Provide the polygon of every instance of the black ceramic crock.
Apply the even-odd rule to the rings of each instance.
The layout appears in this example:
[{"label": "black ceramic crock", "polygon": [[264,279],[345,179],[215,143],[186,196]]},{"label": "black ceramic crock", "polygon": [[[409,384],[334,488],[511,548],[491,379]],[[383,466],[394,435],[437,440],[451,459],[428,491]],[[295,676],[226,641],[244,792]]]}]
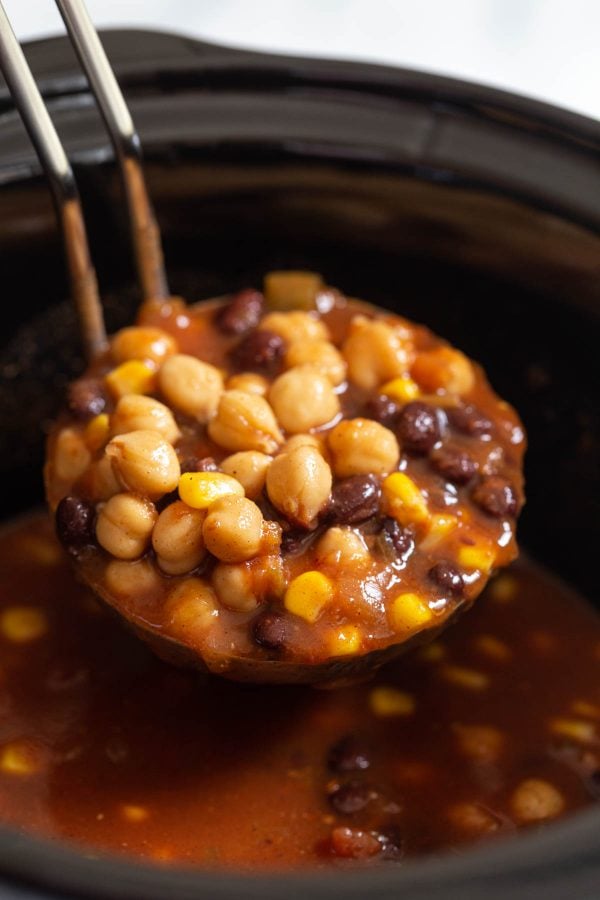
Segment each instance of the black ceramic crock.
[{"label": "black ceramic crock", "polygon": [[[600,123],[537,102],[471,84],[409,71],[361,64],[291,58],[224,49],[177,36],[137,31],[108,32],[103,36],[144,141],[149,183],[163,231],[172,289],[194,300],[260,281],[261,273],[273,267],[304,267],[322,271],[330,283],[425,322],[484,363],[496,388],[519,408],[531,436],[527,467],[529,502],[522,520],[521,541],[531,554],[592,598],[597,589],[599,497],[597,371],[600,342]],[[555,825],[462,853],[361,872],[251,876],[149,868],[0,830],[0,898],[111,898],[115,900],[219,900],[297,898],[360,900],[494,900],[510,896],[512,900],[596,900],[600,894],[600,809],[596,807]],[[65,380],[82,367],[48,192],[6,91],[0,83],[0,264],[3,318],[0,333],[0,471],[3,518],[41,501],[42,424],[54,413]],[[60,39],[31,43],[26,51],[77,171],[111,329],[130,319],[136,303],[122,202],[106,137],[67,43]]]}]

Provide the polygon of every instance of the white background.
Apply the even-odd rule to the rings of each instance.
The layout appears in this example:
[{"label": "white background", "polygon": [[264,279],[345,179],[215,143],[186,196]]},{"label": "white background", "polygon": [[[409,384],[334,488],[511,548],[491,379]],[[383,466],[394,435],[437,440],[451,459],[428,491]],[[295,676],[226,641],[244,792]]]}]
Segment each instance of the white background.
[{"label": "white background", "polygon": [[[397,64],[469,78],[547,100],[600,119],[600,0],[88,0],[91,13],[98,26],[143,26],[180,31],[220,43],[301,54],[353,58]],[[59,32],[62,26],[53,0],[3,0],[19,37],[25,39]]]}]

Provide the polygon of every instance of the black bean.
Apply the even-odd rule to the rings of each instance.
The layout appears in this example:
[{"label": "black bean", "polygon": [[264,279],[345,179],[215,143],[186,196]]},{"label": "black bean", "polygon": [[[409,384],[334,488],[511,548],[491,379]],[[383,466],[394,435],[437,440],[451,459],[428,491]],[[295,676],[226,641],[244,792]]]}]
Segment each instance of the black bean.
[{"label": "black bean", "polygon": [[450,563],[446,561],[440,561],[431,568],[428,573],[430,579],[450,593],[458,595],[461,594],[464,588],[464,579],[460,571]]},{"label": "black bean", "polygon": [[427,455],[441,438],[440,420],[437,409],[430,405],[419,401],[415,401],[405,405],[401,412],[398,423],[398,433],[403,448],[416,455]]},{"label": "black bean", "polygon": [[285,350],[285,343],[279,335],[267,330],[255,330],[242,340],[231,352],[232,358],[237,367],[243,370],[257,371],[266,374],[274,374],[279,370],[281,361]]},{"label": "black bean", "polygon": [[434,469],[448,481],[461,485],[466,484],[473,478],[477,471],[478,465],[475,459],[467,452],[458,448],[446,445],[434,451],[431,456],[431,464]]},{"label": "black bean", "polygon": [[381,851],[380,855],[382,859],[393,861],[401,859],[404,856],[403,841],[400,831],[396,826],[391,826],[382,830],[377,833],[377,838],[381,845]]},{"label": "black bean", "polygon": [[86,419],[91,418],[103,412],[106,406],[106,397],[103,391],[102,385],[99,379],[91,378],[84,378],[69,384],[67,401],[70,412],[78,419]]},{"label": "black bean", "polygon": [[398,420],[401,410],[400,406],[392,399],[384,395],[380,395],[371,399],[367,404],[365,412],[367,417],[373,419],[387,427],[394,427]]},{"label": "black bean", "polygon": [[373,792],[368,786],[360,782],[352,781],[340,786],[329,795],[329,801],[332,807],[337,813],[345,815],[352,815],[364,809],[373,797]]},{"label": "black bean", "polygon": [[220,308],[215,318],[217,325],[224,333],[242,335],[256,327],[263,313],[264,305],[264,296],[259,291],[252,289],[245,289],[233,295],[227,304]]},{"label": "black bean", "polygon": [[265,611],[257,616],[252,623],[252,634],[256,643],[265,648],[276,651],[284,649],[288,635],[288,621],[284,615],[275,611]]},{"label": "black bean", "polygon": [[491,434],[493,427],[492,422],[479,410],[474,406],[469,404],[464,406],[450,408],[446,410],[447,417],[452,428],[461,433],[476,437]]},{"label": "black bean", "polygon": [[366,770],[371,765],[366,749],[356,736],[352,735],[347,735],[334,744],[330,749],[327,758],[327,764],[329,769],[337,773]]},{"label": "black bean", "polygon": [[190,472],[214,472],[218,471],[218,467],[213,457],[209,456],[200,458],[195,456],[186,456],[180,463],[181,472],[182,474]]},{"label": "black bean", "polygon": [[597,800],[600,800],[600,769],[597,769],[590,772],[584,779],[587,790],[591,797]]},{"label": "black bean", "polygon": [[506,480],[499,476],[487,476],[475,488],[472,495],[473,501],[487,514],[497,518],[516,515],[518,508],[518,502],[514,489]]},{"label": "black bean", "polygon": [[[180,499],[178,489],[174,489],[174,490],[164,495],[155,502],[156,509],[160,513],[169,506]],[[189,469],[184,471],[190,471]]]},{"label": "black bean", "polygon": [[379,508],[379,500],[381,491],[378,479],[372,475],[357,475],[343,479],[334,485],[326,515],[329,521],[344,524],[351,524],[361,522],[376,514]]},{"label": "black bean", "polygon": [[414,535],[409,529],[403,528],[394,518],[386,517],[383,522],[382,528],[377,540],[377,544],[386,559],[392,561],[398,558],[405,560],[410,556],[413,551],[415,546]]},{"label": "black bean", "polygon": [[[292,528],[287,531],[284,531],[282,535],[281,548],[282,553],[293,556],[305,552],[308,548],[322,531],[322,529],[311,531],[298,528]],[[274,515],[268,518],[275,518]]]},{"label": "black bean", "polygon": [[68,552],[75,554],[84,547],[95,543],[95,529],[96,513],[94,505],[88,501],[72,496],[66,496],[60,502],[56,510],[55,519],[56,531],[59,541]]}]

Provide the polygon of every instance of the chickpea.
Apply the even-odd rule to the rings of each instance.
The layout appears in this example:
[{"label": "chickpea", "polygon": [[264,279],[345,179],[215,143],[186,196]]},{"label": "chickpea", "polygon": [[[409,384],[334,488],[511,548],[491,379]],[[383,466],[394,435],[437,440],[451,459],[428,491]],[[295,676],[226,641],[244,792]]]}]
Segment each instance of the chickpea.
[{"label": "chickpea", "polygon": [[132,493],[120,493],[109,499],[99,512],[96,527],[96,536],[100,545],[111,555],[123,560],[131,560],[139,558],[147,549],[158,514],[154,506],[149,500]]},{"label": "chickpea", "polygon": [[300,311],[291,312],[275,312],[268,314],[263,318],[258,326],[260,330],[266,330],[276,333],[289,345],[298,342],[318,340],[328,341],[329,333],[325,324],[319,319],[318,314]]},{"label": "chickpea", "polygon": [[267,471],[272,461],[272,457],[257,451],[242,451],[225,458],[220,465],[221,471],[235,478],[241,483],[247,497],[252,500],[259,496],[264,487]]},{"label": "chickpea", "polygon": [[234,564],[219,563],[212,572],[212,583],[220,602],[225,606],[239,612],[249,612],[256,608],[259,602],[254,587],[251,567],[248,563]]},{"label": "chickpea", "polygon": [[53,462],[53,474],[56,479],[73,484],[87,469],[91,461],[91,455],[81,434],[73,428],[68,427],[60,430],[55,441],[52,458]]},{"label": "chickpea", "polygon": [[204,510],[193,509],[179,500],[168,506],[160,513],[152,535],[152,543],[160,568],[169,575],[178,575],[186,573],[197,567],[205,555],[205,550],[202,529],[206,514]]},{"label": "chickpea", "polygon": [[94,501],[106,501],[116,494],[122,491],[122,489],[113,469],[111,460],[105,453],[99,460],[92,462],[83,479],[83,485],[85,493],[91,497]]},{"label": "chickpea", "polygon": [[314,448],[324,456],[323,440],[317,435],[300,433],[292,436],[284,444],[281,452],[290,452],[300,446],[309,446]]},{"label": "chickpea", "polygon": [[355,531],[348,527],[330,527],[319,541],[316,548],[316,558],[319,563],[332,566],[345,566],[349,564],[357,564],[367,562],[370,557],[368,549],[362,537]]},{"label": "chickpea", "polygon": [[498,763],[504,749],[505,739],[501,731],[492,726],[482,725],[466,725],[455,723],[454,730],[459,748],[463,754],[482,763],[494,764]]},{"label": "chickpea", "polygon": [[343,355],[347,363],[349,380],[365,390],[374,390],[385,382],[406,373],[412,357],[412,346],[403,332],[380,320],[371,319],[358,315],[352,319],[348,336],[343,346]]},{"label": "chickpea", "polygon": [[228,390],[237,390],[252,394],[256,394],[262,396],[266,396],[269,388],[269,381],[258,373],[247,372],[231,376],[228,380],[226,386]]},{"label": "chickpea", "polygon": [[266,400],[262,397],[237,390],[224,392],[221,398],[215,418],[209,423],[208,429],[210,437],[219,445],[230,451],[255,450],[267,454],[273,453],[283,441],[283,437],[272,409]]},{"label": "chickpea", "polygon": [[105,585],[110,594],[125,600],[137,596],[149,597],[154,596],[158,597],[163,589],[163,581],[153,562],[148,559],[139,559],[135,561],[131,561],[120,559],[111,559],[106,568],[104,574]]},{"label": "chickpea", "polygon": [[121,329],[113,338],[111,347],[112,355],[116,362],[120,363],[132,360],[150,361],[158,367],[164,362],[167,357],[177,352],[177,343],[174,337],[161,329],[148,326],[132,326]]},{"label": "chickpea", "polygon": [[454,805],[449,808],[447,815],[453,826],[463,831],[476,835],[496,831],[499,827],[499,822],[491,813],[484,808],[474,803],[462,802]]},{"label": "chickpea", "polygon": [[155,399],[143,395],[129,394],[120,399],[111,418],[111,429],[113,436],[139,430],[146,430],[155,431],[164,437],[169,443],[174,444],[179,438],[181,433],[169,408]]},{"label": "chickpea", "polygon": [[218,603],[215,593],[203,579],[198,577],[188,577],[173,588],[167,598],[164,608],[164,619],[167,624],[169,631],[177,637],[187,642],[195,636],[202,636],[219,617]]},{"label": "chickpea", "polygon": [[387,474],[396,469],[400,456],[400,452],[397,440],[393,432],[373,420],[358,418],[341,422],[327,435],[333,462],[333,468],[336,475],[341,478],[361,474]]},{"label": "chickpea", "polygon": [[331,421],[340,411],[339,401],[328,378],[312,366],[302,366],[286,371],[274,381],[269,394],[269,400],[281,425],[290,433],[303,432]]},{"label": "chickpea", "polygon": [[334,386],[344,383],[346,376],[346,362],[333,344],[327,341],[314,340],[312,341],[297,341],[290,345],[285,356],[285,366],[289,369],[304,365],[310,365],[316,368],[331,381]]},{"label": "chickpea", "polygon": [[331,469],[320,453],[313,447],[302,445],[275,458],[268,470],[266,484],[269,498],[276,508],[292,521],[306,527],[311,527],[327,502],[330,495],[332,484]]},{"label": "chickpea", "polygon": [[263,516],[258,506],[246,497],[228,496],[217,501],[210,506],[203,527],[203,536],[207,549],[223,562],[232,563],[243,562],[257,555],[261,547],[263,528]]},{"label": "chickpea", "polygon": [[222,374],[217,368],[195,357],[183,354],[176,354],[167,359],[160,370],[158,380],[159,388],[170,406],[204,424],[214,415],[224,388]]},{"label": "chickpea", "polygon": [[113,468],[122,486],[128,490],[137,492],[152,499],[157,499],[176,488],[180,477],[180,465],[173,447],[156,432],[147,430],[139,430],[114,437],[107,446],[106,453],[112,462]]},{"label": "chickpea", "polygon": [[565,803],[562,794],[550,783],[542,779],[530,778],[520,783],[511,797],[511,807],[514,815],[520,822],[533,822],[556,817],[563,811]]},{"label": "chickpea", "polygon": [[446,347],[441,347],[434,350],[426,351],[418,354],[411,368],[411,375],[423,390],[433,392],[442,389],[454,394],[462,396],[469,393],[474,386],[475,376],[472,363],[464,354],[454,348]]}]

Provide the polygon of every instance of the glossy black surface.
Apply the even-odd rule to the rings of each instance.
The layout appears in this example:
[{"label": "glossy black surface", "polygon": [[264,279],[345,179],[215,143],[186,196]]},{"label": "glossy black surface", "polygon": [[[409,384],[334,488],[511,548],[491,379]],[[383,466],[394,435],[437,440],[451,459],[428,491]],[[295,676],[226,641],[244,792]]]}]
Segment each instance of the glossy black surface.
[{"label": "glossy black surface", "polygon": [[[522,541],[533,554],[594,597],[597,580],[600,427],[597,398],[600,292],[600,124],[496,91],[417,73],[356,64],[292,59],[213,48],[181,37],[134,32],[108,34],[106,41],[145,144],[151,190],[164,236],[172,289],[194,300],[255,282],[271,267],[298,266],[320,270],[331,283],[427,323],[484,363],[496,388],[519,408],[529,431],[528,504],[523,518]],[[0,834],[0,870],[6,873],[0,897],[28,896],[9,881],[30,883],[75,896],[162,898],[300,897],[310,890],[316,897],[435,898],[591,898],[600,895],[600,815],[596,810],[549,829],[458,857],[357,874],[264,879],[148,871],[122,862],[89,861],[62,848],[47,849],[21,837]],[[18,119],[0,88],[0,261],[2,266],[5,322],[0,338],[0,462],[5,516],[40,499],[41,422],[52,416],[66,378],[81,366],[49,198]],[[136,303],[122,205],[106,139],[66,43],[61,40],[31,44],[28,52],[77,169],[111,328],[129,320]]]}]

